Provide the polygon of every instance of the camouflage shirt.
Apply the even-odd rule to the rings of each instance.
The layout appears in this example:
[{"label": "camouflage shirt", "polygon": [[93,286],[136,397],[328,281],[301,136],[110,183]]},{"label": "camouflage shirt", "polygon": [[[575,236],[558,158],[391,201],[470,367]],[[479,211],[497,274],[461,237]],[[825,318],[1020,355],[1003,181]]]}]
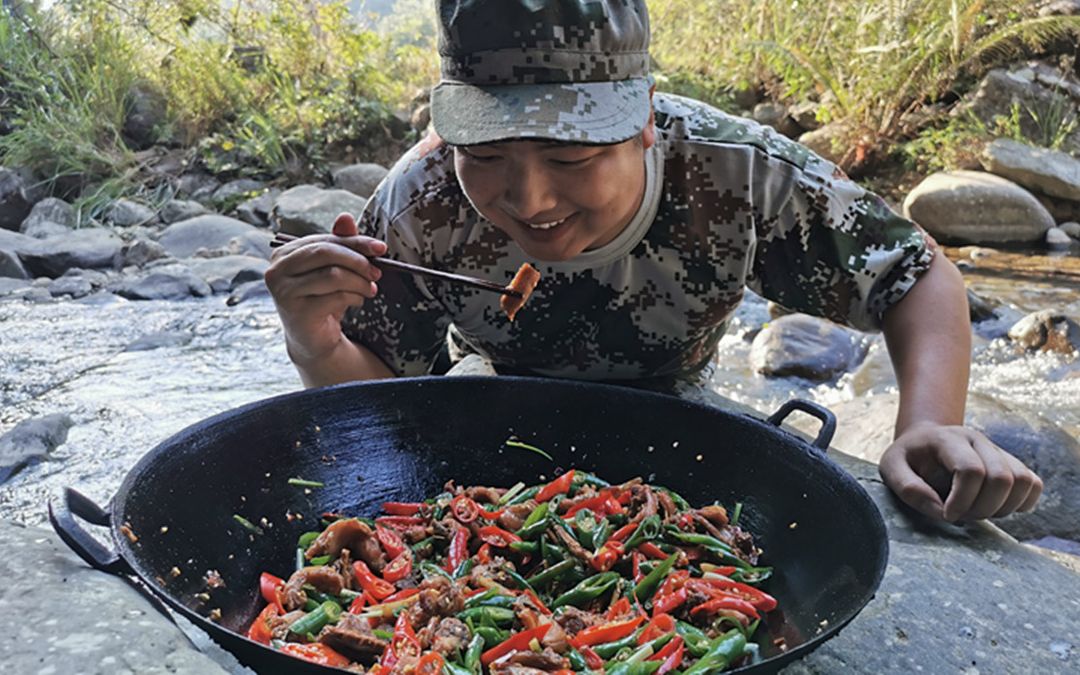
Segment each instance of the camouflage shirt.
[{"label": "camouflage shirt", "polygon": [[452,149],[431,135],[404,155],[370,200],[360,222],[361,233],[387,241],[390,256],[411,263],[507,283],[523,261],[533,262],[542,275],[539,286],[511,324],[500,311],[496,294],[393,273],[383,275],[378,296],[346,314],[342,323],[345,335],[375,351],[398,375],[425,375],[450,332],[452,347],[480,354],[513,372],[595,380],[695,375],[711,360],[746,287],[784,306],[866,330],[879,329],[882,313],[905,294],[932,259],[932,243],[915,225],[895,214],[880,198],[854,184],[833,165],[770,129],[685,98],[658,93],[654,98],[658,141],[646,152],[646,193],[638,214],[616,239],[569,261],[549,263],[530,260],[512,240],[478,214],[464,194],[454,172]]}]

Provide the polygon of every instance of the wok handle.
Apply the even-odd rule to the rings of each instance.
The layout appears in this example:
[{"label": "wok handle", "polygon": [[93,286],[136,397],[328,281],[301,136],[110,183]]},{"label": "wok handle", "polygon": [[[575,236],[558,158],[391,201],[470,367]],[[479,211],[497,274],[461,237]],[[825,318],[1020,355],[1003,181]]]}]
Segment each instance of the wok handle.
[{"label": "wok handle", "polygon": [[792,399],[783,404],[775,413],[768,418],[768,422],[779,427],[791,412],[798,410],[806,413],[816,418],[822,422],[822,426],[812,444],[826,453],[836,429],[836,417],[831,411],[824,407],[815,403],[801,399]]},{"label": "wok handle", "polygon": [[65,488],[62,499],[58,500],[50,499],[48,505],[49,519],[56,533],[67,546],[93,568],[113,574],[131,573],[131,567],[119,554],[105,546],[83,529],[76,517],[98,526],[109,526],[111,515],[86,496],[71,488]]}]

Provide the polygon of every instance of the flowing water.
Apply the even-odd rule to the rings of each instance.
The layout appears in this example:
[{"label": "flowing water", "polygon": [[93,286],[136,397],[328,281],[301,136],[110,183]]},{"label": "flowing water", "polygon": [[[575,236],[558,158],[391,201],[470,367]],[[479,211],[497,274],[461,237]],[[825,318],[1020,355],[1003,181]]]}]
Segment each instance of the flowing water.
[{"label": "flowing water", "polygon": [[[26,304],[20,301],[0,302],[0,435],[24,419],[54,413],[68,413],[75,422],[66,441],[49,459],[29,465],[0,486],[0,517],[38,524],[45,520],[44,501],[62,487],[75,486],[101,504],[107,501],[131,466],[150,448],[186,426],[233,407],[300,388],[300,383],[286,356],[277,315],[267,298],[227,308],[221,296],[178,302],[129,302],[110,297],[102,302],[64,301],[48,304]],[[1004,339],[977,338],[972,374],[972,390],[993,396],[1018,409],[1035,411],[1080,438],[1080,361],[1056,354],[1018,354]],[[754,374],[749,366],[747,332],[769,319],[764,301],[750,298],[740,309],[730,333],[722,342],[713,386],[722,394],[768,412],[795,395],[830,405],[869,392],[888,392],[894,385],[879,338],[874,339],[868,358],[873,365],[858,376],[848,375],[835,384],[816,385],[796,380],[768,380]],[[980,324],[977,333],[990,336],[1028,312],[1049,307],[1080,318],[1080,293],[1074,288],[968,274],[969,286],[981,296],[1003,302],[1000,321]],[[129,349],[145,336],[153,336],[150,349]]]}]

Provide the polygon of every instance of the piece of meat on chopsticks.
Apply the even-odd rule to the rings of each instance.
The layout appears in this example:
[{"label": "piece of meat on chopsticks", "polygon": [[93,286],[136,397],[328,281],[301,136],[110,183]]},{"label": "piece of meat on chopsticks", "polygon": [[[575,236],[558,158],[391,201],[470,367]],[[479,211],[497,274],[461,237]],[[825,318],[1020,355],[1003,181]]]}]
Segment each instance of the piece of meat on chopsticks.
[{"label": "piece of meat on chopsticks", "polygon": [[520,298],[503,295],[500,299],[500,307],[512,322],[516,314],[523,306],[537,285],[540,279],[540,273],[528,263],[523,263],[509,285],[509,289],[520,292]]}]

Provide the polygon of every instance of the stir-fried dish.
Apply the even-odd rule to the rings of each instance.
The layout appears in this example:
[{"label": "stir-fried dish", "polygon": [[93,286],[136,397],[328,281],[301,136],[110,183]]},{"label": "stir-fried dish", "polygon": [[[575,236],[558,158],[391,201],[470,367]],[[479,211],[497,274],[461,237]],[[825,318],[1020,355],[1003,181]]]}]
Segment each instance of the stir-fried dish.
[{"label": "stir-fried dish", "polygon": [[693,508],[675,492],[634,479],[614,486],[586,472],[571,470],[543,485],[505,488],[445,486],[444,492],[421,503],[384,502],[385,514],[371,520],[326,514],[327,528],[302,535],[298,543],[298,569],[286,580],[264,572],[259,589],[268,603],[249,628],[248,637],[291,655],[329,665],[378,674],[465,675],[490,672],[532,675],[589,671],[611,675],[663,675],[670,672],[698,675],[744,665],[758,658],[753,636],[763,616],[777,607],[775,599],[758,588],[771,569],[756,566],[760,553],[749,534],[738,527],[739,506],[732,515],[720,504]]}]

